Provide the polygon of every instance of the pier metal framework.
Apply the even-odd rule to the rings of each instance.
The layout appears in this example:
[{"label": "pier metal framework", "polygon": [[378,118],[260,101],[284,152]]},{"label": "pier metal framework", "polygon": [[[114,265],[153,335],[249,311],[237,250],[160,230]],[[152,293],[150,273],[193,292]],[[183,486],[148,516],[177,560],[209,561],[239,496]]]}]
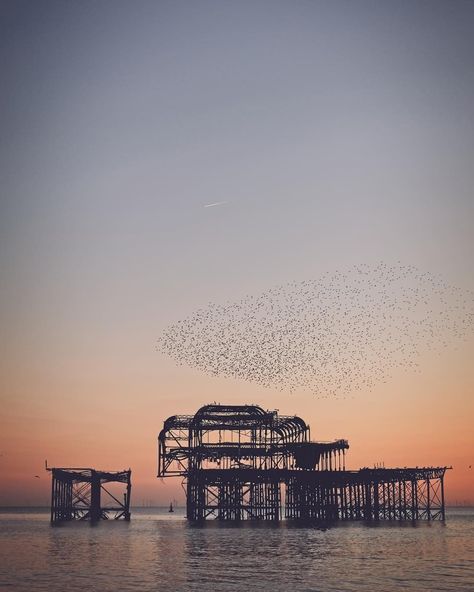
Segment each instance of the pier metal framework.
[{"label": "pier metal framework", "polygon": [[[109,519],[119,519],[130,520],[131,469],[118,472],[99,471],[91,468],[47,468],[52,474],[51,520],[52,524],[73,520],[89,520],[93,522]],[[112,483],[122,483],[125,489],[122,500],[109,490]]]},{"label": "pier metal framework", "polygon": [[188,520],[199,521],[211,518],[223,520],[279,520],[284,517],[291,520],[426,520],[444,519],[444,467],[346,470],[346,452],[349,447],[347,440],[341,439],[330,442],[311,442],[309,426],[298,416],[280,416],[277,411],[266,411],[255,405],[227,405],[211,404],[203,407],[194,415],[175,415],[166,420],[158,438],[158,477],[183,476],[185,484]]}]

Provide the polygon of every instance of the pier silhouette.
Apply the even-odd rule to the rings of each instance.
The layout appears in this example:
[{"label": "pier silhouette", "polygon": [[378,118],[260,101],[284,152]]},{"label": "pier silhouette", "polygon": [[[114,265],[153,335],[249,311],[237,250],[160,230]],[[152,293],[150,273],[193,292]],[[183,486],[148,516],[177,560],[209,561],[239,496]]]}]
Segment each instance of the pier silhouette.
[{"label": "pier silhouette", "polygon": [[[131,470],[116,472],[99,471],[91,468],[47,468],[52,474],[51,524],[75,520],[87,520],[94,522],[111,518],[130,520]],[[125,487],[122,502],[105,487],[109,483],[123,483]]]},{"label": "pier silhouette", "polygon": [[158,477],[185,477],[187,498],[187,518],[192,521],[211,519],[236,521],[245,520],[266,520],[277,521],[281,519],[309,521],[363,520],[368,521],[391,520],[409,521],[445,519],[444,476],[447,467],[383,468],[363,468],[356,471],[346,469],[346,452],[350,447],[346,439],[329,442],[311,441],[309,426],[300,417],[279,415],[276,411],[267,411],[256,405],[229,405],[211,404],[201,408],[193,415],[175,415],[167,418],[158,438]]}]

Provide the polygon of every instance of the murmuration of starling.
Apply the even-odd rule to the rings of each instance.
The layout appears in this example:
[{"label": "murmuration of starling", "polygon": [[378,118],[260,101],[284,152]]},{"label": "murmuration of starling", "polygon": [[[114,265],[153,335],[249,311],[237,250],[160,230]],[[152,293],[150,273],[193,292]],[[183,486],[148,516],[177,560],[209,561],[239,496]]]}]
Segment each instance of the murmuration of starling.
[{"label": "murmuration of starling", "polygon": [[177,362],[200,370],[211,375],[247,380],[271,388],[289,392],[309,391],[321,398],[354,396],[358,391],[371,391],[377,383],[389,381],[395,369],[402,367],[418,372],[420,353],[429,349],[440,351],[472,335],[474,324],[474,293],[447,284],[439,277],[408,266],[381,263],[374,265],[358,265],[343,271],[325,274],[321,278],[291,283],[273,288],[256,296],[248,295],[239,301],[222,304],[211,303],[165,329],[158,342],[158,348]]}]

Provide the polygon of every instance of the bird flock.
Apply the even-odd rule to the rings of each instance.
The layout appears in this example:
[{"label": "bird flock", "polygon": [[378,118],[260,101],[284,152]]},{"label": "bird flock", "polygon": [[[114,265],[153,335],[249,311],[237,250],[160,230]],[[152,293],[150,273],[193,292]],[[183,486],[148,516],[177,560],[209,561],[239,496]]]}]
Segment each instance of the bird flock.
[{"label": "bird flock", "polygon": [[446,284],[440,277],[419,270],[413,266],[382,264],[358,265],[343,271],[328,273],[318,279],[290,283],[270,289],[256,296],[248,295],[239,301],[222,304],[211,303],[165,329],[158,342],[158,349],[174,358],[177,363],[191,366],[211,375],[247,380],[270,388],[291,392],[306,390],[321,398],[354,396],[359,391],[371,391],[377,383],[388,381],[396,369],[401,367],[418,371],[420,353],[430,349],[439,350],[471,336],[474,325],[474,293]]}]

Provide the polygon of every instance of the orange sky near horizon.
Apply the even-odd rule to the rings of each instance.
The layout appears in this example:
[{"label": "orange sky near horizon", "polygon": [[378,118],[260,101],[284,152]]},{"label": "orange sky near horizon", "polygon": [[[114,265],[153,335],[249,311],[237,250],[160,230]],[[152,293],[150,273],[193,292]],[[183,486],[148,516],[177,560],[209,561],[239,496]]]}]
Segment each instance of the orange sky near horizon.
[{"label": "orange sky near horizon", "polygon": [[[71,374],[71,368],[30,368],[10,379],[11,399],[1,421],[1,466],[3,474],[0,505],[49,505],[50,479],[43,467],[46,458],[50,466],[89,466],[109,471],[132,467],[133,504],[165,505],[172,499],[184,502],[180,479],[157,480],[156,475],[156,439],[165,417],[179,413],[194,413],[201,405],[214,401],[234,404],[255,403],[269,409],[279,409],[280,413],[301,416],[310,424],[312,440],[348,439],[351,447],[347,459],[347,468],[355,469],[384,461],[386,467],[423,466],[453,466],[446,476],[446,500],[448,504],[474,504],[474,471],[468,467],[473,464],[474,434],[472,429],[474,372],[467,362],[473,344],[465,342],[460,350],[427,355],[422,360],[420,373],[400,371],[386,384],[381,384],[369,393],[361,393],[350,399],[317,399],[309,393],[281,393],[240,381],[211,378],[189,369],[178,367],[155,352],[148,354],[146,362],[126,371],[119,363],[120,372],[113,373],[106,367],[89,370],[88,377]],[[35,398],[23,395],[36,384]]]}]

